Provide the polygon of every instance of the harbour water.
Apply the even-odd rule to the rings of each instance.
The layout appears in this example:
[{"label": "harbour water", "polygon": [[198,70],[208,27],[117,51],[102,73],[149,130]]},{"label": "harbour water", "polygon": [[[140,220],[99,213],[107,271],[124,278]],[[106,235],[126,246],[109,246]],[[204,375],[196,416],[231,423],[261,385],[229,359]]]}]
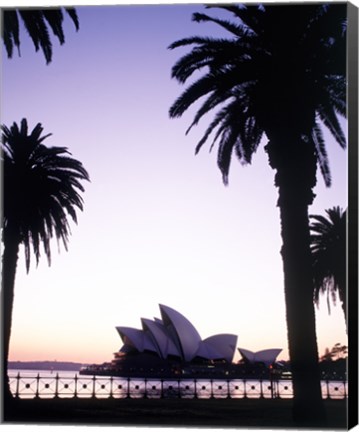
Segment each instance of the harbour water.
[{"label": "harbour water", "polygon": [[[51,398],[55,397],[66,398],[76,397],[83,398],[95,397],[100,398],[146,398],[177,397],[190,399],[195,398],[205,399],[212,398],[220,399],[227,398],[293,398],[292,381],[287,379],[283,380],[233,379],[186,379],[182,378],[178,380],[170,379],[152,379],[79,375],[78,371],[11,370],[9,369],[10,384],[12,393],[21,398]],[[347,383],[343,381],[321,381],[323,399],[342,399],[347,397]]]}]

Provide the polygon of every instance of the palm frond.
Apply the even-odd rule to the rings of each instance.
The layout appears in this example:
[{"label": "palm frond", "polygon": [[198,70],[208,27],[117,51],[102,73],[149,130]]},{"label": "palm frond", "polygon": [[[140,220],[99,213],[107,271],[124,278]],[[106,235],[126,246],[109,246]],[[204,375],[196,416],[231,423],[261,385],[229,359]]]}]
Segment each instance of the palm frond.
[{"label": "palm frond", "polygon": [[[201,139],[197,144],[195,150],[195,154],[197,154],[200,150],[216,127],[221,124],[226,116],[227,112],[227,107],[224,107],[223,109],[218,112],[215,116],[215,117],[206,130],[205,133]],[[213,144],[215,142],[216,138],[213,140]]]},{"label": "palm frond", "polygon": [[89,180],[89,175],[81,163],[71,157],[66,147],[47,147],[42,143],[49,135],[42,135],[43,129],[39,122],[29,134],[27,122],[24,118],[19,126],[15,123],[9,128],[2,125],[3,137],[2,145],[4,168],[4,227],[15,226],[24,245],[26,268],[29,272],[31,251],[35,254],[35,263],[39,262],[41,245],[50,265],[51,261],[51,254],[50,241],[53,236],[67,248],[68,239],[70,234],[69,217],[77,224],[77,210],[83,210],[83,200],[80,193],[84,191],[82,180]]},{"label": "palm frond", "polygon": [[312,133],[312,138],[315,146],[317,158],[322,175],[326,186],[329,187],[331,186],[331,175],[329,165],[329,161],[326,149],[325,142],[321,129],[317,122],[316,123],[313,128]]},{"label": "palm frond", "polygon": [[193,126],[197,125],[202,117],[210,111],[226,101],[228,99],[232,97],[232,93],[229,89],[227,92],[220,90],[222,91],[215,91],[208,96],[208,97],[197,112],[192,122],[186,132],[188,135]]},{"label": "palm frond", "polygon": [[258,71],[253,70],[253,64],[250,62],[243,62],[239,67],[229,67],[224,70],[219,69],[209,72],[190,85],[174,103],[169,111],[171,117],[180,117],[192,104],[205,95],[212,92],[222,92],[223,96],[229,94],[228,91],[232,93],[238,90],[241,86],[254,80]]},{"label": "palm frond", "polygon": [[[250,163],[264,131],[271,141],[282,134],[283,125],[294,124],[291,133],[292,144],[288,138],[288,146],[301,142],[308,150],[308,161],[315,152],[318,163],[327,186],[331,183],[328,157],[322,132],[316,119],[317,114],[341,146],[345,147],[345,138],[338,119],[338,115],[345,115],[346,106],[345,61],[342,55],[345,50],[341,20],[336,17],[336,5],[309,5],[250,5],[208,5],[207,10],[216,8],[232,13],[235,21],[214,17],[201,13],[195,13],[192,18],[198,22],[210,22],[218,25],[230,33],[227,39],[218,39],[201,36],[190,37],[174,42],[169,48],[186,47],[192,48],[178,60],[172,69],[172,76],[182,85],[196,72],[201,72],[200,78],[190,83],[170,108],[170,117],[179,117],[197,102],[199,106],[187,130],[186,135],[206,115],[212,112],[214,117],[195,149],[196,154],[212,135],[210,151],[219,140],[217,161],[226,182],[233,149],[241,163]],[[339,16],[344,16],[345,7],[340,6]],[[218,161],[223,160],[222,169]]]},{"label": "palm frond", "polygon": [[212,92],[215,88],[216,77],[212,75],[208,74],[201,78],[196,81],[187,88],[183,93],[174,103],[171,107],[169,111],[170,117],[179,117],[198,99],[210,92]]},{"label": "palm frond", "polygon": [[254,116],[248,116],[246,122],[244,126],[244,132],[242,140],[243,142],[243,159],[247,164],[251,163],[253,155],[257,150],[259,146],[261,139],[263,135],[263,130]]},{"label": "palm frond", "polygon": [[194,13],[192,16],[192,21],[199,22],[197,23],[204,22],[212,22],[217,24],[235,36],[241,38],[247,37],[251,35],[252,33],[247,29],[242,26],[238,25],[235,24],[227,20],[219,19],[214,18],[202,13]]},{"label": "palm frond", "polygon": [[[50,63],[52,59],[52,44],[49,31],[49,28],[62,45],[65,41],[65,36],[63,30],[63,15],[62,8],[46,8],[42,9],[30,8],[19,8],[17,9],[4,9],[3,14],[3,30],[2,34],[5,47],[9,58],[13,56],[13,47],[17,46],[20,56],[20,33],[19,18],[20,16],[24,24],[25,28],[33,43],[36,51],[42,50],[47,63]],[[79,28],[79,22],[76,10],[73,8],[65,8],[65,10],[75,25],[77,31]]]},{"label": "palm frond", "polygon": [[206,5],[206,8],[210,9],[213,8],[218,8],[226,10],[232,13],[235,17],[239,18],[244,25],[247,30],[260,35],[263,30],[263,26],[261,26],[261,21],[262,15],[264,11],[263,7],[252,5],[236,5]]},{"label": "palm frond", "polygon": [[345,291],[346,287],[346,212],[338,206],[326,210],[327,216],[319,215],[310,215],[311,222],[310,226],[311,234],[311,250],[313,263],[314,283],[314,291],[313,298],[316,304],[319,305],[319,293],[327,293],[327,302],[329,308],[329,299],[331,298],[335,305],[337,291],[339,294],[339,298],[345,307],[346,297]]},{"label": "palm frond", "polygon": [[12,57],[13,53],[14,46],[17,47],[20,56],[20,50],[19,27],[19,23],[18,16],[16,10],[4,9],[2,15],[3,20],[2,23],[3,27],[2,31],[2,35],[7,54],[10,59]]},{"label": "palm frond", "polygon": [[241,163],[246,164],[251,163],[251,158],[257,149],[263,132],[258,126],[254,118],[249,115],[244,108],[247,99],[243,96],[243,100],[234,98],[225,106],[219,111],[201,139],[196,148],[196,154],[212,133],[216,130],[210,148],[211,151],[219,138],[217,164],[221,171],[224,184],[228,184],[228,179],[230,163],[234,152]]},{"label": "palm frond", "polygon": [[80,26],[79,25],[79,21],[77,13],[75,8],[71,7],[65,7],[65,10],[69,16],[72,20],[75,26],[76,31],[78,31]]},{"label": "palm frond", "polygon": [[208,43],[195,47],[192,51],[180,58],[178,62],[173,67],[171,73],[171,77],[175,79],[182,84],[186,82],[189,77],[195,72],[207,66],[214,72],[232,67],[248,59],[250,55],[248,48],[245,44],[234,41],[230,41],[215,39]]},{"label": "palm frond", "polygon": [[234,140],[235,138],[233,133],[232,137],[230,134],[231,130],[226,129],[221,132],[221,139],[219,143],[217,157],[217,164],[222,174],[223,183],[228,186],[229,170],[232,156],[234,148]]},{"label": "palm frond", "polygon": [[47,63],[50,63],[52,58],[52,44],[47,27],[45,23],[43,15],[41,10],[31,9],[20,9],[19,12],[29,36],[32,40],[36,51],[37,51],[41,48],[44,54]]},{"label": "palm frond", "polygon": [[324,124],[329,130],[340,146],[344,149],[346,148],[346,138],[344,133],[338,120],[337,114],[335,112],[332,104],[318,104],[317,111],[320,117]]},{"label": "palm frond", "polygon": [[[21,138],[24,138],[28,133],[28,127],[26,119],[22,119],[20,127],[20,130],[15,122],[12,127],[13,134],[15,134],[15,138],[17,134],[21,135]],[[39,124],[35,126],[34,131],[34,137],[36,133],[35,131],[39,130],[41,127],[41,125]]]},{"label": "palm frond", "polygon": [[318,106],[328,107],[332,106],[337,113],[343,117],[346,117],[346,96],[347,88],[346,77],[342,76],[334,75],[328,75],[323,77],[319,80],[319,76],[317,79],[321,84],[318,88],[318,93],[317,97],[318,101]]},{"label": "palm frond", "polygon": [[49,8],[43,10],[43,15],[45,20],[46,20],[50,27],[53,33],[58,39],[61,45],[65,42],[65,38],[63,30],[63,14],[60,8]]},{"label": "palm frond", "polygon": [[183,38],[174,42],[168,46],[168,49],[172,50],[179,47],[183,47],[196,44],[197,45],[205,45],[212,42],[216,40],[215,38],[209,37],[198,36],[195,36],[191,37]]}]

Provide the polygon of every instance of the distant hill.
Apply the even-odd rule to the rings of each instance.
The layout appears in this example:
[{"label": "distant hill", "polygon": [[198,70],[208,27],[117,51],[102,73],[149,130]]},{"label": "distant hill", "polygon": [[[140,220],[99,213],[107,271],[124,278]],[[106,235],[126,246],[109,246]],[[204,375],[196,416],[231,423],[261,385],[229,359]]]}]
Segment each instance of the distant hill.
[{"label": "distant hill", "polygon": [[51,361],[32,361],[28,362],[28,361],[24,362],[20,361],[9,361],[8,364],[9,369],[13,369],[36,370],[51,370],[74,371],[79,371],[83,365],[82,363],[71,362]]}]

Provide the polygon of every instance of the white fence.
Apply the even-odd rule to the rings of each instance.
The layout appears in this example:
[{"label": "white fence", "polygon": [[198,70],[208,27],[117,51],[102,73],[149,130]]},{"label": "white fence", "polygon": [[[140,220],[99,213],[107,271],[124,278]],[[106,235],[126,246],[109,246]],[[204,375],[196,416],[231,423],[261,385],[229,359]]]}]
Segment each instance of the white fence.
[{"label": "white fence", "polygon": [[[217,399],[230,398],[279,398],[284,399],[293,397],[292,380],[231,379],[227,380],[207,379],[150,379],[76,375],[72,376],[61,376],[57,374],[18,374],[10,376],[10,385],[13,396],[21,398],[56,398],[69,398],[73,397],[84,398],[156,398],[169,398],[206,399],[213,398]],[[321,381],[323,399],[343,399],[347,397],[347,383],[343,381]]]}]

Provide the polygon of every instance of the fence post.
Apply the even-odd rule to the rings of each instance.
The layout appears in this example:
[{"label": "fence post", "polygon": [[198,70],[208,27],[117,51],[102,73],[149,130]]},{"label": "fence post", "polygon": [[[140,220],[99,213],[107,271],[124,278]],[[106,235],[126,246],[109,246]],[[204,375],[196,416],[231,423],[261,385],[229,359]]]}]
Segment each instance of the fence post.
[{"label": "fence post", "polygon": [[78,378],[76,373],[75,375],[75,379],[74,377],[75,383],[74,394],[74,398],[78,397],[77,396],[77,384]]},{"label": "fence post", "polygon": [[18,398],[19,398],[19,390],[20,376],[20,372],[18,372],[16,379],[17,380],[16,385],[15,397]]},{"label": "fence post", "polygon": [[55,398],[59,397],[58,392],[58,386],[59,376],[57,372],[55,379],[55,392],[54,396]]},{"label": "fence post", "polygon": [[109,397],[112,398],[113,398],[113,376],[110,376],[110,393]]},{"label": "fence post", "polygon": [[38,372],[36,379],[36,389],[35,398],[38,398],[39,396],[39,387],[40,375]]},{"label": "fence post", "polygon": [[329,381],[327,378],[326,382],[327,388],[327,399],[331,399],[331,396],[329,390]]},{"label": "fence post", "polygon": [[247,398],[246,384],[246,380],[244,379],[243,378],[244,392],[244,396],[243,394],[244,398]]},{"label": "fence post", "polygon": [[92,397],[95,398],[96,388],[96,378],[97,377],[93,376],[93,386]]}]

